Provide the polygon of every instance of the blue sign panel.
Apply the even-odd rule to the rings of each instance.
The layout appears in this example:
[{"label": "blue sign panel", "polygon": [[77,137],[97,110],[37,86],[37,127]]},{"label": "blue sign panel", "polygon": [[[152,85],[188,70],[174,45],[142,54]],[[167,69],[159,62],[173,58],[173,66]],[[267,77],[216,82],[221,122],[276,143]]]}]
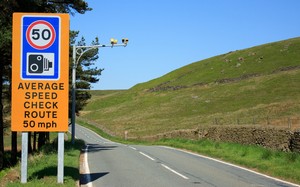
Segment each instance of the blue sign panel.
[{"label": "blue sign panel", "polygon": [[60,72],[60,64],[59,60],[60,52],[60,17],[54,16],[43,17],[31,15],[31,16],[22,16],[21,56],[21,78],[24,80],[55,80],[59,79]]}]

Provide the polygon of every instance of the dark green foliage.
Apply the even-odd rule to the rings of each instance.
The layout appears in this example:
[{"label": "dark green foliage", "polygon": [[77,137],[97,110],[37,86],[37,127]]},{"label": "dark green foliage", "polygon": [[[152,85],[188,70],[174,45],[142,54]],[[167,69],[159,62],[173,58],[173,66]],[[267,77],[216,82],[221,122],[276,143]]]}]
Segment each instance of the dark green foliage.
[{"label": "dark green foliage", "polygon": [[[81,109],[86,105],[88,100],[91,98],[91,94],[87,91],[91,89],[91,83],[95,83],[99,81],[98,77],[104,69],[99,69],[96,67],[94,62],[98,59],[98,48],[93,49],[89,48],[82,48],[77,50],[76,59],[77,66],[76,71],[76,107],[75,112],[78,114]],[[78,31],[70,31],[70,45],[83,46],[87,46],[84,38],[82,37],[76,44],[76,39],[79,33]],[[72,57],[73,51],[73,47],[70,47],[70,74],[69,72],[70,78],[70,83],[71,85],[72,77],[73,60]],[[70,94],[69,105],[69,116],[71,116],[71,107],[72,103],[71,94]],[[91,45],[99,45],[97,36],[94,41],[92,41]],[[70,92],[72,91],[70,86]],[[79,54],[83,54],[82,56]]]}]

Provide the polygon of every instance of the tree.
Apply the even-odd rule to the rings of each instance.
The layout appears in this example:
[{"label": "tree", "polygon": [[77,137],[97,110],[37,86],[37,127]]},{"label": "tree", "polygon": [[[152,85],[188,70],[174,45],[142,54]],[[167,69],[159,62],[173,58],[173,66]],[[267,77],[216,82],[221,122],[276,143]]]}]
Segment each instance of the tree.
[{"label": "tree", "polygon": [[[87,11],[92,10],[84,0],[0,0],[0,55],[0,117],[0,171],[4,165],[4,139],[3,141],[4,133],[3,108],[3,84],[7,84],[7,82],[10,82],[9,76],[11,71],[11,47],[12,40],[11,36],[12,30],[12,14],[15,12],[31,12],[54,13],[69,13],[73,15],[77,12],[83,14]],[[14,133],[12,136],[12,145],[16,146],[16,137]],[[16,149],[12,147],[12,151],[16,151]]]},{"label": "tree", "polygon": [[[76,70],[76,107],[75,112],[79,115],[79,111],[83,109],[83,108],[87,103],[87,101],[91,98],[91,94],[87,91],[91,89],[91,84],[99,81],[99,77],[104,69],[99,69],[96,67],[94,62],[98,59],[98,48],[94,49],[92,49],[86,52],[80,57]],[[76,39],[78,36],[79,32],[77,31],[71,31],[70,36],[70,44],[71,46],[75,44],[77,45],[75,46],[86,46],[86,43],[84,38],[82,37],[76,44]],[[72,73],[72,69],[73,63],[72,59],[73,49],[74,48],[70,47],[70,74],[69,72],[70,78],[70,84],[71,86],[72,77],[71,79]],[[91,45],[99,45],[98,38],[96,37],[94,41],[92,41]],[[69,103],[69,109],[71,109],[72,101],[70,96]],[[89,49],[85,48],[82,48],[83,52]],[[71,110],[69,110],[69,116],[71,116]],[[69,95],[71,96],[71,92]],[[75,59],[78,59],[78,55],[77,58]]]},{"label": "tree", "polygon": [[5,14],[11,11],[9,7],[3,8],[1,6],[5,5],[3,4],[5,3],[0,3],[0,7],[2,10],[1,14],[0,15],[0,51],[0,81],[0,170],[3,168],[4,164],[4,137],[3,139],[4,131],[3,108],[3,94],[2,89],[3,91],[3,85],[4,81],[9,73],[8,69],[11,62],[11,23]]}]

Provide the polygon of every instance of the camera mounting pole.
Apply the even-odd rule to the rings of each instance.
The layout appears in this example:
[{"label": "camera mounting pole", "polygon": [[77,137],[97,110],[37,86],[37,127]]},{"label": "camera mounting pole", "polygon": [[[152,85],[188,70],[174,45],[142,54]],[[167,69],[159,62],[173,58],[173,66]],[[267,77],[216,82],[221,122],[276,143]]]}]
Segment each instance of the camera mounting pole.
[{"label": "camera mounting pole", "polygon": [[[83,46],[79,46],[73,45],[73,53],[72,76],[72,105],[71,124],[71,133],[72,135],[71,140],[73,145],[75,141],[75,126],[76,116],[75,112],[76,108],[76,69],[80,58],[87,52],[94,49],[105,47],[111,47],[111,48],[115,47],[119,47],[121,46],[126,47],[128,43],[128,39],[127,38],[123,38],[122,40],[122,44],[117,44],[117,40],[112,38],[110,40],[110,44],[108,45],[99,45]],[[76,60],[76,58],[78,54],[78,58]]]}]

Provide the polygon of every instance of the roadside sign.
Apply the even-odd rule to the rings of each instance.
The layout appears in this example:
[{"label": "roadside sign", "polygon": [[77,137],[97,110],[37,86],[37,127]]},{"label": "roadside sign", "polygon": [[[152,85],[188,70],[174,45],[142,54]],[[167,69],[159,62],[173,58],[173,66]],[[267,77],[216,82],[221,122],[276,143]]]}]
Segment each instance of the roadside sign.
[{"label": "roadside sign", "polygon": [[52,131],[63,132],[68,130],[68,112],[69,68],[69,14],[24,13],[13,13],[13,45],[12,68],[12,131],[24,131],[22,132],[39,131],[48,132]]},{"label": "roadside sign", "polygon": [[59,78],[59,68],[58,64],[60,55],[60,40],[61,36],[60,32],[60,22],[61,18],[58,16],[46,16],[42,17],[30,15],[24,15],[21,19],[21,37],[22,59],[21,57],[22,78],[23,80],[42,79],[54,80]]}]

